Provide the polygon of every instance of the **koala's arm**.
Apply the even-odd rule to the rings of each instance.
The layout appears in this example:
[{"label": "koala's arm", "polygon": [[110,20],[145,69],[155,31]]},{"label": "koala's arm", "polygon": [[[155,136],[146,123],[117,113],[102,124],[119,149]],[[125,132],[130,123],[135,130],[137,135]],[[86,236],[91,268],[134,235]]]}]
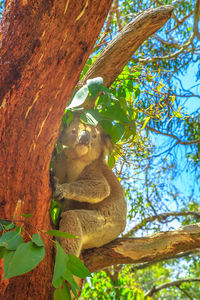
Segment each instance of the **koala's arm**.
[{"label": "koala's arm", "polygon": [[74,182],[69,183],[59,184],[57,183],[55,186],[55,191],[54,196],[55,196],[57,200],[65,199],[69,199],[74,200],[81,202],[96,203],[100,202],[110,195],[110,187],[107,181],[103,175],[101,178],[95,179],[85,179],[81,180],[81,179]]}]

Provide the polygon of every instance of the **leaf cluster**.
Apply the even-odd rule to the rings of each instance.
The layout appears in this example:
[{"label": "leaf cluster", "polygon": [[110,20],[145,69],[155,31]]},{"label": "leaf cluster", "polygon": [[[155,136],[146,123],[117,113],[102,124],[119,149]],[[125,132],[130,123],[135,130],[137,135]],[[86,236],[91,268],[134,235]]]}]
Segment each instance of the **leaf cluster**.
[{"label": "leaf cluster", "polygon": [[[36,268],[36,267],[43,259],[45,255],[45,245],[41,236],[38,232],[33,234],[32,237],[27,231],[30,241],[25,242],[23,233],[24,229],[15,225],[15,223],[23,221],[15,220],[11,221],[0,219],[0,229],[3,233],[0,237],[0,258],[3,258],[4,280],[25,274]],[[80,289],[73,277],[74,275],[83,279],[87,276],[91,275],[80,259],[73,255],[67,254],[65,252],[60,245],[58,241],[51,240],[56,248],[56,256],[52,283],[55,288],[54,295],[54,300],[71,299],[69,285],[76,297],[77,297],[76,289]],[[44,234],[65,238],[78,238],[77,236],[56,230],[50,230],[46,232],[41,232]],[[23,214],[22,216],[27,218],[32,216],[29,214]],[[65,283],[68,282],[69,286]]]}]

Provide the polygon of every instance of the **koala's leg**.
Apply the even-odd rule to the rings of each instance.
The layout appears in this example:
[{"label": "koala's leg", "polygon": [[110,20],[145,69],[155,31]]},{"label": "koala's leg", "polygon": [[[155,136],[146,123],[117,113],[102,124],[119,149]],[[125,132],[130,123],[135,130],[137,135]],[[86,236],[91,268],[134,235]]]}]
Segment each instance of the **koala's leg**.
[{"label": "koala's leg", "polygon": [[58,239],[62,247],[65,251],[66,253],[75,255],[78,257],[80,254],[82,246],[82,228],[78,215],[75,210],[71,210],[69,211],[63,212],[61,216],[61,220],[59,226],[59,230],[62,231],[79,236],[79,238],[71,239],[66,239],[60,238]]},{"label": "koala's leg", "polygon": [[72,210],[64,212],[61,219],[59,229],[62,231],[73,234],[80,237],[76,239],[60,239],[61,245],[67,253],[73,254],[79,256],[82,249],[86,249],[95,247],[99,247],[108,243],[116,238],[120,234],[121,230],[121,224],[108,219],[98,211],[92,210],[79,209],[81,210]]}]

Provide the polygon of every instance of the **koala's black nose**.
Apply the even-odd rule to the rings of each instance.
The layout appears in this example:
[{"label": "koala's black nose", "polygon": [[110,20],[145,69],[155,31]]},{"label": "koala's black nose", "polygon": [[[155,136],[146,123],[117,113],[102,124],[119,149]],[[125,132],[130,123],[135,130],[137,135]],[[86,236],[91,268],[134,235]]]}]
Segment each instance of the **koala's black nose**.
[{"label": "koala's black nose", "polygon": [[78,143],[80,144],[89,145],[90,139],[90,135],[88,131],[87,130],[83,130],[80,134],[78,138]]}]

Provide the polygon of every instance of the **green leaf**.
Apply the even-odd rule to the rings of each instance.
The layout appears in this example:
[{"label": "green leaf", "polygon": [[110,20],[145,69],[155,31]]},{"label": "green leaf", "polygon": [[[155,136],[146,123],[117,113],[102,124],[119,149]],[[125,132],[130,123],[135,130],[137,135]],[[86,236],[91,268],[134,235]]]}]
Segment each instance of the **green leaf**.
[{"label": "green leaf", "polygon": [[7,232],[7,230],[11,230],[11,229],[15,228],[15,224],[14,223],[10,223],[7,225],[3,225],[4,228]]},{"label": "green leaf", "polygon": [[79,237],[72,234],[71,234],[57,230],[50,230],[46,232],[47,234],[59,237],[68,238],[79,238]]},{"label": "green leaf", "polygon": [[[0,259],[4,257],[4,254],[7,252],[5,251],[9,251],[5,249],[7,248],[1,247],[0,248]],[[13,252],[14,252],[14,251],[13,250]]]},{"label": "green leaf", "polygon": [[112,141],[114,144],[118,142],[120,140],[124,133],[124,128],[123,124],[119,123],[116,124],[112,127],[111,136]]},{"label": "green leaf", "polygon": [[51,219],[54,225],[57,225],[59,221],[59,218],[61,214],[61,207],[58,206],[50,209],[50,213]]},{"label": "green leaf", "polygon": [[111,136],[112,132],[112,126],[113,128],[112,121],[104,119],[103,118],[100,122],[101,125],[103,129],[107,134]]},{"label": "green leaf", "polygon": [[115,158],[113,154],[111,153],[108,157],[108,166],[111,168],[113,168],[115,164]]},{"label": "green leaf", "polygon": [[68,258],[67,263],[67,267],[71,272],[72,274],[76,276],[84,279],[85,277],[90,276],[91,276],[90,272],[88,270],[80,260],[80,259],[75,256],[71,254],[68,254],[67,256]]},{"label": "green leaf", "polygon": [[32,237],[32,241],[36,246],[40,247],[44,247],[45,246],[43,241],[41,237],[37,232],[35,235],[34,233]]},{"label": "green leaf", "polygon": [[113,120],[111,121],[127,122],[129,121],[126,115],[126,114],[119,104],[116,104],[112,105],[104,109],[104,111],[102,111],[102,115],[107,118]]},{"label": "green leaf", "polygon": [[89,93],[89,91],[87,85],[84,85],[75,95],[71,102],[69,106],[67,106],[67,109],[69,109],[77,107],[82,105],[85,101]]},{"label": "green leaf", "polygon": [[95,127],[97,126],[99,121],[101,117],[98,111],[97,110],[87,109],[88,110],[84,110],[84,111],[80,116],[81,121],[86,124],[88,124]]},{"label": "green leaf", "polygon": [[68,281],[73,292],[75,296],[77,296],[76,289],[80,290],[80,289],[73,277],[72,272],[71,274],[70,270],[66,269],[66,270],[62,277],[67,281]]},{"label": "green leaf", "polygon": [[24,274],[30,271],[36,267],[41,261],[44,257],[45,253],[44,247],[39,247],[35,246],[35,244],[31,242],[26,243],[20,244],[14,253],[13,257],[11,259],[4,261],[4,270],[6,270],[4,273],[4,278],[12,278],[12,277]]},{"label": "green leaf", "polygon": [[66,270],[67,269],[66,264],[66,263],[68,259],[67,255],[58,242],[56,240],[56,254],[54,270],[53,278],[52,283],[55,288],[58,288],[63,280],[62,281],[62,277]]},{"label": "green leaf", "polygon": [[12,261],[12,259],[15,253],[15,251],[11,251],[4,249],[3,258],[3,264],[4,274],[4,278],[6,277],[5,275],[7,272],[9,265],[10,261]]},{"label": "green leaf", "polygon": [[21,214],[21,216],[28,218],[32,217],[34,215],[32,214]]},{"label": "green leaf", "polygon": [[105,95],[108,95],[110,99],[114,100],[118,100],[110,91],[107,87],[103,86],[102,88],[102,92],[103,91]]},{"label": "green leaf", "polygon": [[134,121],[132,121],[129,125],[129,127],[131,130],[132,135],[135,136],[136,134],[136,125]]},{"label": "green leaf", "polygon": [[[2,219],[0,219],[0,231],[4,229],[3,228],[6,230],[9,230],[14,228],[15,226],[13,223],[9,221]],[[11,225],[11,224],[14,225],[13,228]],[[11,226],[12,228],[10,228]]]},{"label": "green leaf", "polygon": [[95,98],[99,93],[102,89],[103,85],[103,79],[101,77],[97,77],[97,78],[90,79],[86,81],[90,94],[91,100]]},{"label": "green leaf", "polygon": [[18,246],[22,243],[23,243],[23,239],[21,235],[16,231],[10,231],[8,232],[7,232],[0,237],[0,247],[4,247],[9,250],[16,250]]},{"label": "green leaf", "polygon": [[71,297],[69,289],[63,281],[63,288],[60,287],[55,290],[54,293],[54,300],[71,300]]},{"label": "green leaf", "polygon": [[137,99],[140,94],[140,92],[139,85],[136,85],[135,87],[134,94],[134,98]]},{"label": "green leaf", "polygon": [[66,109],[65,112],[64,116],[63,114],[62,123],[65,124],[68,128],[69,126],[69,125],[74,118],[74,114],[69,110]]}]

